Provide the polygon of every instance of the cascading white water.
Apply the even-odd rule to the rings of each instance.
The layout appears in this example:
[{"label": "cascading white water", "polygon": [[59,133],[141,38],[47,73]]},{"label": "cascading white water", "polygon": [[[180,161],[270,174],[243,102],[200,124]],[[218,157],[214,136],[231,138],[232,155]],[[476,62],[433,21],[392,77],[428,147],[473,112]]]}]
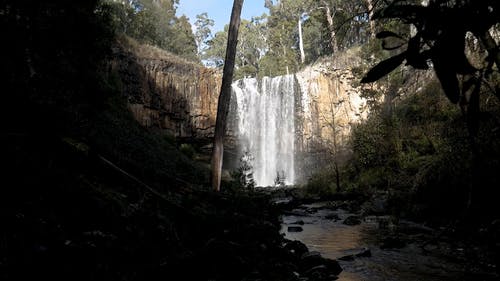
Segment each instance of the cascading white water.
[{"label": "cascading white water", "polygon": [[272,78],[264,77],[259,88],[259,81],[254,78],[247,78],[234,82],[232,87],[236,97],[238,122],[238,136],[243,153],[248,152],[252,157],[253,174],[256,185],[261,186],[267,186],[274,185],[278,175],[287,185],[295,183],[295,165],[294,161],[295,147],[295,107],[294,96],[295,80],[293,75],[287,75]]}]

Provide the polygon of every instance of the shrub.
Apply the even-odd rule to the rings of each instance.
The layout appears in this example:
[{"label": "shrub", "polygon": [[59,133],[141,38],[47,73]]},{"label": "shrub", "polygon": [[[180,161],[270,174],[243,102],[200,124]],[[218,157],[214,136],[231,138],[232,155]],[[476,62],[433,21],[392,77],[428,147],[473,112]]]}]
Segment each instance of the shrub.
[{"label": "shrub", "polygon": [[195,154],[195,150],[193,146],[189,144],[184,143],[180,145],[180,151],[190,159],[193,159]]}]

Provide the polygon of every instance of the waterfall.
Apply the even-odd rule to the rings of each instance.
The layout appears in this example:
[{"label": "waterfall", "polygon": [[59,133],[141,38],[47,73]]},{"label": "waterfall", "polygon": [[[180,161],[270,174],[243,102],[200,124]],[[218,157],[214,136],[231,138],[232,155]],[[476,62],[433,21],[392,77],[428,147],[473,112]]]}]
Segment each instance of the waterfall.
[{"label": "waterfall", "polygon": [[248,152],[252,158],[253,174],[257,186],[267,186],[274,185],[277,177],[284,178],[284,184],[293,184],[295,180],[295,99],[295,79],[293,75],[287,75],[271,78],[265,77],[260,81],[255,78],[247,78],[237,81],[231,86],[236,97],[238,122],[237,126],[238,138],[241,148],[241,153]]}]

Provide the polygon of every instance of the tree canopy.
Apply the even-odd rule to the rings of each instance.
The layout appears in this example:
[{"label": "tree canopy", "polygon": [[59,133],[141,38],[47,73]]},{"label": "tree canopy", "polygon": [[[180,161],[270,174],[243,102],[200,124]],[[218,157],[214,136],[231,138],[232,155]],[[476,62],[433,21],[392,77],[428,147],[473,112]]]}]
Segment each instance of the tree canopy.
[{"label": "tree canopy", "polygon": [[179,0],[104,0],[113,10],[113,20],[116,32],[125,34],[134,38],[141,42],[151,44],[193,61],[198,61],[196,41],[189,20],[186,16],[176,17],[176,11]]},{"label": "tree canopy", "polygon": [[[368,41],[371,33],[369,18],[371,0],[341,1],[283,0],[281,1],[265,1],[265,7],[269,10],[268,14],[242,21],[236,65],[236,77],[253,76],[274,76],[294,72],[304,65],[313,62],[323,56],[331,55],[343,49]],[[217,67],[223,66],[225,37],[227,39],[227,29],[215,34],[213,38],[207,41],[208,46],[205,58],[209,65]]]},{"label": "tree canopy", "polygon": [[[404,62],[416,69],[428,69],[431,65],[440,82],[445,94],[452,103],[459,103],[467,114],[469,129],[474,135],[477,131],[481,88],[486,85],[500,99],[500,93],[499,88],[491,85],[492,77],[497,76],[500,65],[500,55],[498,47],[489,30],[497,29],[500,22],[500,2],[493,0],[476,1],[468,0],[459,1],[435,0],[429,1],[428,5],[417,4],[412,1],[395,0],[375,12],[374,19],[378,20],[395,19],[412,26],[415,30],[409,37],[390,30],[383,30],[377,34],[377,38],[383,40],[383,47],[388,50],[400,50],[397,54],[381,62],[370,70],[361,81],[365,83],[373,82],[378,80],[395,69]],[[484,59],[473,62],[467,55],[466,43],[472,39],[486,48],[487,55]],[[386,41],[396,39],[401,44],[388,48]]]}]

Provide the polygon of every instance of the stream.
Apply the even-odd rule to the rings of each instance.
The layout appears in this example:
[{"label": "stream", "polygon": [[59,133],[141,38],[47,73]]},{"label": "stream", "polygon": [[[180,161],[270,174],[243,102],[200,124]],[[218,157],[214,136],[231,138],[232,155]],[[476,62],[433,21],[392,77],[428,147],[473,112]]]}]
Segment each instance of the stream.
[{"label": "stream", "polygon": [[316,203],[307,205],[302,205],[282,216],[282,227],[281,231],[286,239],[302,241],[311,251],[317,251],[324,257],[338,260],[343,270],[338,280],[344,281],[379,280],[389,281],[424,280],[428,281],[467,280],[487,280],[485,279],[475,279],[479,276],[467,276],[466,264],[460,259],[462,248],[448,248],[451,252],[455,251],[457,254],[454,258],[444,254],[445,250],[429,251],[424,251],[421,246],[432,230],[414,223],[401,221],[397,225],[403,225],[412,230],[404,237],[406,242],[398,245],[397,241],[381,247],[380,232],[390,232],[392,226],[387,216],[373,216],[360,218],[360,223],[356,225],[347,225],[343,223],[345,219],[354,215],[343,209],[339,208],[333,208],[326,203]]}]

